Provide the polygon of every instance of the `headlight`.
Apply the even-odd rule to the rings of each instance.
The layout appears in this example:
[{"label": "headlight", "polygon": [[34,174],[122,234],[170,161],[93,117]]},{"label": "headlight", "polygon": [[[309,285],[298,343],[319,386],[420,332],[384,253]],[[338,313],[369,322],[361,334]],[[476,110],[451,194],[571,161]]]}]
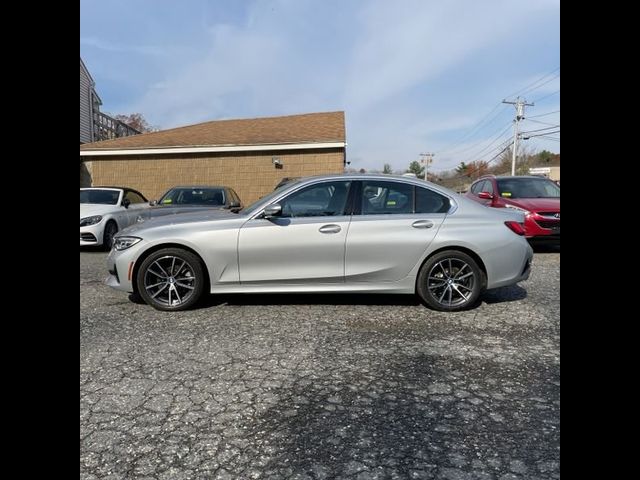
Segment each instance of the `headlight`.
[{"label": "headlight", "polygon": [[141,238],[129,236],[114,237],[114,241],[113,245],[115,249],[119,251],[124,250],[129,248],[137,243],[142,240]]},{"label": "headlight", "polygon": [[98,223],[102,220],[102,216],[96,215],[98,216],[93,216],[82,218],[80,220],[80,227],[85,226],[93,225]]},{"label": "headlight", "polygon": [[508,208],[516,210],[522,212],[526,215],[530,214],[531,212],[523,208],[516,206],[508,204],[506,204],[505,207]]}]

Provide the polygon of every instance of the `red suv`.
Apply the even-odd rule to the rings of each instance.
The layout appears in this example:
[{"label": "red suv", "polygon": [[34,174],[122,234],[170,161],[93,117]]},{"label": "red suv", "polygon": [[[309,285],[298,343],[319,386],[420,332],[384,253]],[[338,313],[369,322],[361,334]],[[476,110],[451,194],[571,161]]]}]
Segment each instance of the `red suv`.
[{"label": "red suv", "polygon": [[472,184],[466,196],[471,199],[490,207],[503,208],[511,208],[525,213],[525,234],[527,238],[534,240],[542,239],[549,240],[560,240],[560,187],[552,181],[542,177],[530,176],[520,176],[498,177],[492,175],[482,177]]}]

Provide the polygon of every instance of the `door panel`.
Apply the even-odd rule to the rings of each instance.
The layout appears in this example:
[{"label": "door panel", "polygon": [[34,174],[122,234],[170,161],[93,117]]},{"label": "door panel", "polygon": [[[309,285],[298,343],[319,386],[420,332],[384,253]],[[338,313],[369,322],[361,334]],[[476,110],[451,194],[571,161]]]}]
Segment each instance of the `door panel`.
[{"label": "door panel", "polygon": [[[374,215],[354,216],[349,227],[345,259],[345,278],[347,282],[369,282],[396,281],[405,277],[416,264],[434,238],[446,214],[411,214],[409,215]],[[431,223],[431,227],[425,226]]]},{"label": "door panel", "polygon": [[405,278],[415,266],[435,237],[451,205],[448,198],[429,189],[402,182],[387,180],[363,181],[356,202],[356,209],[349,228],[345,257],[345,281],[350,282],[391,282]]},{"label": "door panel", "polygon": [[332,283],[344,281],[344,260],[345,242],[350,220],[349,215],[335,217],[318,217],[263,219],[249,220],[240,231],[238,245],[241,283],[261,282],[266,283],[300,283],[311,282]]},{"label": "door panel", "polygon": [[240,230],[238,247],[241,283],[337,283],[344,282],[344,265],[345,243],[351,215],[347,210],[351,181],[331,180],[317,182],[300,188],[279,201],[281,208],[281,215],[269,219],[257,218],[247,221]]}]

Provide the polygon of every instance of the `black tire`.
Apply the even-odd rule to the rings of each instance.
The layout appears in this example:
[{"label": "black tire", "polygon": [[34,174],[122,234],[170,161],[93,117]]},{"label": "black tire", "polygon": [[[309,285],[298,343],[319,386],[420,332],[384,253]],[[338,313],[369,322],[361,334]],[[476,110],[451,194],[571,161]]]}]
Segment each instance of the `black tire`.
[{"label": "black tire", "polygon": [[416,286],[416,291],[419,296],[430,308],[440,311],[461,311],[475,306],[486,285],[486,277],[473,258],[467,254],[456,250],[447,250],[438,253],[429,258],[422,267],[419,273]]},{"label": "black tire", "polygon": [[191,252],[178,248],[166,248],[152,253],[142,263],[137,271],[136,280],[137,292],[146,303],[159,310],[166,311],[176,311],[185,310],[193,306],[201,298],[206,282],[204,268],[200,259]]},{"label": "black tire", "polygon": [[105,250],[110,251],[112,247],[113,243],[113,238],[118,231],[118,227],[114,220],[109,220],[105,226],[105,229],[103,235],[103,246]]}]

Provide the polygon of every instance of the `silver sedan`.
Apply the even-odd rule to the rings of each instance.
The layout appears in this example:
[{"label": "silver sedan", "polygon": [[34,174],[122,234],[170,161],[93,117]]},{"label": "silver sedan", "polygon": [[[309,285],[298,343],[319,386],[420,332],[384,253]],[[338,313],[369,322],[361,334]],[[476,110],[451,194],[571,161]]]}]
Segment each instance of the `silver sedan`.
[{"label": "silver sedan", "polygon": [[204,293],[328,292],[417,294],[428,307],[444,311],[456,311],[476,306],[483,290],[511,285],[528,278],[533,251],[524,237],[523,214],[509,209],[489,209],[434,184],[406,177],[355,174],[305,178],[287,184],[237,213],[216,211],[157,218],[125,229],[117,235],[107,261],[109,273],[106,283],[116,289],[137,294],[148,304],[160,310],[182,310],[193,306]]}]

